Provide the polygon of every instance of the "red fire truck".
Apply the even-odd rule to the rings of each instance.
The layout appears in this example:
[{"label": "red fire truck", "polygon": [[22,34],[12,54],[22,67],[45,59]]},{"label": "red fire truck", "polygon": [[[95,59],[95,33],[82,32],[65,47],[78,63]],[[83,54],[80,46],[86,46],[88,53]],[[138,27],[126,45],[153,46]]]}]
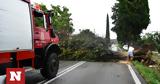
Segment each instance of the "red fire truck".
[{"label": "red fire truck", "polygon": [[[0,6],[0,74],[5,74],[6,67],[7,68],[19,67],[21,68],[27,66],[31,66],[36,69],[40,69],[41,74],[46,78],[50,79],[51,78],[55,77],[57,73],[59,65],[58,55],[60,54],[60,49],[58,45],[59,39],[57,35],[55,33],[53,27],[52,29],[51,20],[51,15],[52,15],[50,11],[46,12],[40,11],[42,10],[36,9],[31,7],[30,0],[0,0],[1,5]],[[41,24],[39,23],[41,20]]]}]

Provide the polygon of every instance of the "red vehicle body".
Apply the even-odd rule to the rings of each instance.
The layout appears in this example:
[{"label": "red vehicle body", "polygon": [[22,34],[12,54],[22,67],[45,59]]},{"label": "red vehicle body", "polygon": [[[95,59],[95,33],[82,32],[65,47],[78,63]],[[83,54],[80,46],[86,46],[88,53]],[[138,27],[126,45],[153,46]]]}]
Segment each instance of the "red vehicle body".
[{"label": "red vehicle body", "polygon": [[[45,12],[32,8],[31,9],[30,0],[21,0],[25,2],[30,6],[30,10],[32,26],[32,35],[33,41],[32,39],[33,46],[32,50],[22,50],[18,49],[18,48],[13,51],[0,51],[0,74],[5,74],[5,72],[6,68],[11,67],[18,67],[31,66],[34,68],[39,69],[41,70],[41,74],[46,78],[50,78],[49,79],[56,76],[58,70],[59,64],[58,56],[60,53],[60,49],[58,45],[59,41],[59,40],[58,36],[54,33],[54,29],[52,27],[51,22],[51,18],[50,20],[52,13],[48,11],[49,12]],[[43,18],[44,22],[44,26],[40,26],[42,27],[36,25],[36,21],[35,20],[37,17],[42,18]],[[17,25],[19,24],[14,24]]]}]

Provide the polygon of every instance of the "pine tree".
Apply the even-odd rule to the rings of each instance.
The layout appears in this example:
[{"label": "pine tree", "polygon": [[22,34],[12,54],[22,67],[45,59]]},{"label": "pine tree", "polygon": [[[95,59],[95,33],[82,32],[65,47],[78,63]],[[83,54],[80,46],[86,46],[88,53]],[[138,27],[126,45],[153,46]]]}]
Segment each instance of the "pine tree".
[{"label": "pine tree", "polygon": [[108,48],[110,43],[110,38],[109,25],[109,17],[107,13],[106,24],[106,41],[108,45]]}]

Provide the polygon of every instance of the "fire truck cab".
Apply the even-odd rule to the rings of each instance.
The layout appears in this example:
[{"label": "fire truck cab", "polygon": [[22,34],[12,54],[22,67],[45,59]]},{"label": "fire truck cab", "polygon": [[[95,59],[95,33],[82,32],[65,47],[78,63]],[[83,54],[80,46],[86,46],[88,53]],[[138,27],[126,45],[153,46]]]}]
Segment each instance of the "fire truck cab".
[{"label": "fire truck cab", "polygon": [[56,35],[52,26],[52,23],[51,18],[52,14],[50,10],[45,12],[39,9],[32,8],[29,0],[1,0],[0,2],[3,3],[0,7],[0,40],[0,74],[5,74],[6,67],[7,68],[20,67],[31,66],[35,68],[36,69],[40,69],[41,74],[46,78],[50,79],[51,78],[55,77],[57,73],[59,65],[58,55],[61,53],[60,50],[59,45],[58,47],[59,39],[57,35]]}]

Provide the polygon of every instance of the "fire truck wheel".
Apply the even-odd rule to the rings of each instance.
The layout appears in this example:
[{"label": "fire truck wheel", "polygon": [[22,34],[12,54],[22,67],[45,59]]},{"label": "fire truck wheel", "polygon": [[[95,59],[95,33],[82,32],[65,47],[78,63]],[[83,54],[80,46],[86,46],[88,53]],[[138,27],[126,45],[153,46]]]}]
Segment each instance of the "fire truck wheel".
[{"label": "fire truck wheel", "polygon": [[58,57],[56,53],[51,53],[48,58],[47,58],[45,63],[44,68],[42,68],[40,72],[41,72],[42,76],[48,79],[50,79],[54,77],[56,77],[56,75],[58,71],[59,65],[59,61]]},{"label": "fire truck wheel", "polygon": [[6,68],[13,68],[13,66],[14,68],[13,63],[8,63],[0,65],[0,75],[2,75],[6,74]]}]

